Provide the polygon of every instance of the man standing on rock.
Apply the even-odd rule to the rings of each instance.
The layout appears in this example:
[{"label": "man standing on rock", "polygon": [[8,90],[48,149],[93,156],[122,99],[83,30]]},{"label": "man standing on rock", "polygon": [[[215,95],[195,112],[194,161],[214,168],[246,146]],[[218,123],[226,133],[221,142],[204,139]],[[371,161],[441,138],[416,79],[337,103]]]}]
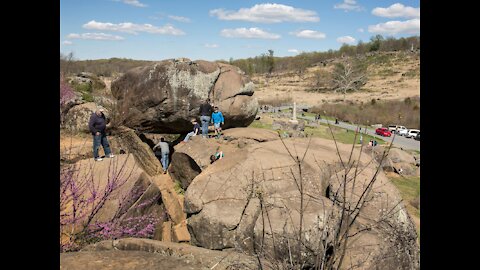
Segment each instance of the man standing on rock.
[{"label": "man standing on rock", "polygon": [[200,105],[200,118],[202,126],[202,136],[203,138],[207,138],[208,136],[208,128],[211,117],[212,111],[212,107],[210,104],[210,100],[211,99],[207,98],[204,103]]},{"label": "man standing on rock", "polygon": [[103,159],[99,156],[98,151],[101,144],[105,153],[105,157],[112,158],[115,156],[111,152],[110,146],[106,136],[106,129],[107,123],[103,108],[98,108],[91,116],[89,122],[89,129],[93,136],[93,152],[95,161],[100,161]]},{"label": "man standing on rock", "polygon": [[[161,156],[161,161],[163,169],[163,173],[166,174],[168,168],[169,162],[169,146],[167,142],[166,143],[163,137],[161,137],[159,143],[153,147],[156,156]],[[160,151],[159,151],[155,149],[160,148]]]}]

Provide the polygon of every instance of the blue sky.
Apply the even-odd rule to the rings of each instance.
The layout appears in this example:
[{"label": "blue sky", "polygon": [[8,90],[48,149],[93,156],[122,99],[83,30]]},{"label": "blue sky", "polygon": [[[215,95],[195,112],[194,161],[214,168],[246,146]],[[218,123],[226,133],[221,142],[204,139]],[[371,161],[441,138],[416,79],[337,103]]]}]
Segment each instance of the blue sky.
[{"label": "blue sky", "polygon": [[102,59],[114,57],[148,60],[159,60],[171,58],[186,57],[194,60],[201,59],[208,60],[233,59],[253,57],[273,49],[275,56],[292,56],[303,51],[326,51],[330,49],[338,49],[343,43],[356,44],[359,40],[368,41],[370,37],[380,33],[385,37],[392,36],[397,38],[419,35],[420,23],[419,0],[333,0],[257,1],[245,0],[240,1],[188,0],[60,0],[60,52],[65,54],[73,52],[76,59]]}]

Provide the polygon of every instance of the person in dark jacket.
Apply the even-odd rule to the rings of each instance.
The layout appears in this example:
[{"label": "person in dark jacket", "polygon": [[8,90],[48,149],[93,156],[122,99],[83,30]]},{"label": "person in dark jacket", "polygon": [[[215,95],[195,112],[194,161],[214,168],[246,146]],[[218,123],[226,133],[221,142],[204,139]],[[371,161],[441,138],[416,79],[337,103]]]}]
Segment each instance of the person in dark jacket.
[{"label": "person in dark jacket", "polygon": [[107,123],[106,118],[104,114],[104,110],[101,108],[95,111],[91,116],[89,122],[89,129],[93,136],[93,152],[95,161],[100,161],[103,159],[99,156],[98,151],[101,144],[105,153],[105,157],[112,158],[115,156],[111,152],[110,146],[106,136],[106,129]]},{"label": "person in dark jacket", "polygon": [[210,100],[211,99],[207,98],[204,103],[200,105],[200,119],[202,126],[202,136],[205,138],[209,137],[208,136],[208,127],[210,122],[212,111],[212,107],[210,104]]}]

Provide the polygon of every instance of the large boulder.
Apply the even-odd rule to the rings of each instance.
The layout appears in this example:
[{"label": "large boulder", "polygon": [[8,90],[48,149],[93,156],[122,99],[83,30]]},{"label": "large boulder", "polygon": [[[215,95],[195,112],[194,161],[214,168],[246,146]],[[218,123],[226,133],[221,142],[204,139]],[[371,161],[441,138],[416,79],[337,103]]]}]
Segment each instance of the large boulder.
[{"label": "large boulder", "polygon": [[194,136],[186,143],[181,143],[176,145],[169,168],[169,172],[173,179],[179,182],[184,190],[186,190],[190,184],[192,180],[210,165],[210,156],[214,154],[218,151],[222,151],[225,156],[235,156],[238,149],[234,144],[222,144],[222,141],[211,139],[205,139],[200,136]]},{"label": "large boulder", "polygon": [[258,109],[258,101],[253,97],[254,85],[243,73],[239,68],[227,64],[204,61],[191,61],[187,59],[182,60],[164,60],[148,66],[132,69],[112,83],[111,90],[114,97],[118,100],[117,108],[122,118],[124,125],[142,132],[163,133],[185,133],[191,131],[192,127],[190,122],[191,118],[199,118],[199,107],[203,100],[210,98],[212,103],[218,106],[225,118],[225,128],[247,126],[254,120]]},{"label": "large boulder", "polygon": [[72,132],[83,132],[88,133],[89,131],[88,124],[91,116],[97,108],[103,108],[108,118],[108,111],[103,107],[96,104],[92,102],[88,102],[74,107],[68,110],[68,112],[65,117],[63,124],[63,128]]},{"label": "large boulder", "polygon": [[[272,258],[288,259],[292,247],[296,247],[300,222],[300,209],[302,204],[300,188],[304,189],[302,233],[303,243],[308,254],[302,254],[309,263],[313,265],[314,255],[323,252],[321,243],[331,242],[338,224],[332,221],[334,216],[340,216],[344,201],[359,198],[369,179],[376,175],[376,164],[366,155],[362,155],[359,163],[361,175],[350,197],[332,196],[341,186],[341,182],[336,182],[341,176],[342,170],[335,145],[331,140],[315,138],[311,139],[284,139],[287,150],[280,140],[252,144],[210,165],[194,178],[185,194],[184,208],[189,217],[187,222],[192,244],[211,249],[235,248],[252,253],[262,249]],[[348,265],[364,264],[368,270],[372,265],[372,256],[377,259],[392,256],[400,259],[383,264],[383,269],[414,269],[418,266],[418,256],[416,242],[416,232],[402,203],[399,193],[380,171],[377,175],[379,181],[373,185],[372,192],[367,195],[368,204],[363,207],[362,214],[355,221],[351,230],[352,238],[347,247]],[[389,209],[395,213],[390,215],[388,221],[405,235],[405,239],[395,238],[385,231],[388,229],[379,225]],[[348,160],[351,146],[338,143],[338,150],[344,162]],[[295,163],[296,158],[304,160],[300,167]],[[359,156],[359,150],[355,148],[353,157]],[[293,260],[300,260],[293,251]],[[403,262],[412,260],[412,265]],[[356,170],[349,170],[349,176]],[[396,268],[400,260],[403,264]]]},{"label": "large boulder", "polygon": [[382,162],[382,167],[385,172],[394,172],[398,174],[411,176],[415,175],[415,166],[419,166],[419,157],[417,161],[415,154],[413,155],[403,150],[396,148],[391,148],[386,156],[385,156],[382,161],[382,157],[387,148],[383,146],[376,146],[373,150],[375,158],[378,162]]},{"label": "large boulder", "polygon": [[84,84],[88,85],[91,89],[92,90],[101,90],[106,88],[106,84],[99,77],[92,73],[88,72],[82,72],[78,74],[69,78],[69,83],[72,85],[80,85]]}]

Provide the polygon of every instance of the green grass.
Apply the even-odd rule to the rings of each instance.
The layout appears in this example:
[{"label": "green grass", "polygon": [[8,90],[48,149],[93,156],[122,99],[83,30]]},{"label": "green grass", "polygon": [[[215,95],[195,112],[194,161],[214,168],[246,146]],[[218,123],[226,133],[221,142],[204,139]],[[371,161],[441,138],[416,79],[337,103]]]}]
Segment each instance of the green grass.
[{"label": "green grass", "polygon": [[[335,126],[331,126],[336,140],[339,142],[347,144],[353,144],[355,137],[355,133],[356,132]],[[304,131],[306,134],[310,134],[315,137],[323,138],[333,140],[327,124],[322,123],[317,127],[306,126]],[[262,122],[262,120],[255,120],[247,127],[255,128],[259,128],[272,130],[272,124],[268,123]],[[373,136],[363,134],[363,141],[366,145],[370,139],[374,139],[380,144],[386,144],[382,139],[371,137]],[[361,135],[357,135],[356,144],[359,144],[360,136]],[[316,114],[310,113],[305,113],[305,115],[312,116]],[[280,133],[287,132],[289,131],[280,130]]]},{"label": "green grass", "polygon": [[407,208],[411,213],[420,218],[420,209],[413,207],[409,202],[420,196],[420,177],[396,177],[394,178],[389,178],[392,182],[399,190]]},{"label": "green grass", "polygon": [[174,189],[177,194],[185,195],[184,194],[185,192],[182,187],[180,182],[179,181],[175,181],[174,185]]},{"label": "green grass", "polygon": [[254,120],[248,127],[255,128],[261,128],[268,129],[272,129],[272,124],[265,123],[258,120]]},{"label": "green grass", "polygon": [[[304,111],[304,115],[307,117],[315,117],[316,114],[315,113],[305,112]],[[300,114],[301,116],[301,113]]]},{"label": "green grass", "polygon": [[378,77],[379,76],[383,76],[384,77],[388,76],[392,76],[399,72],[397,72],[391,69],[382,69],[377,72]]},{"label": "green grass", "polygon": [[[413,177],[391,177],[389,178],[399,191],[404,201],[404,204],[409,214],[418,218],[420,218],[420,209],[418,209],[410,203],[416,199],[418,200],[420,196],[420,177],[411,176]],[[417,228],[418,243],[420,239],[420,227]]]},{"label": "green grass", "polygon": [[[333,126],[331,126],[335,139],[339,142],[347,144],[352,144],[355,139],[355,132],[350,130],[345,129]],[[327,124],[321,123],[319,127],[313,127],[305,126],[305,133],[310,134],[314,137],[329,139],[333,140],[333,138]],[[382,139],[375,138],[369,135],[363,135],[363,142],[366,143],[371,139],[375,139],[379,144],[385,144],[385,141],[381,140]],[[359,144],[360,136],[358,133],[356,139],[356,144]]]},{"label": "green grass", "polygon": [[405,73],[405,76],[408,77],[412,78],[415,77],[419,77],[420,75],[420,70],[417,66],[417,68],[410,70]]}]

